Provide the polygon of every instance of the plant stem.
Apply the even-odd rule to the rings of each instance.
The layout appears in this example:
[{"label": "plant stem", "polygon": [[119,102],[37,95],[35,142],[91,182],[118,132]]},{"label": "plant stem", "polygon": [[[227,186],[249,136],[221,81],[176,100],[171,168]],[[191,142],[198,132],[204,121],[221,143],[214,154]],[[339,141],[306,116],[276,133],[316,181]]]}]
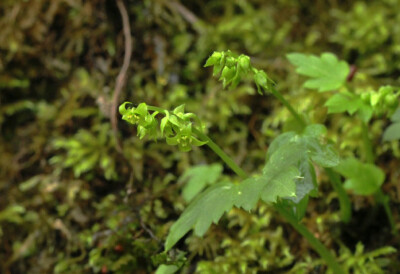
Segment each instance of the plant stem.
[{"label": "plant stem", "polygon": [[364,145],[364,147],[366,155],[365,154],[367,162],[373,164],[375,160],[372,143],[369,136],[368,127],[366,123],[364,122],[362,122],[362,137]]},{"label": "plant stem", "polygon": [[340,213],[341,219],[344,223],[348,223],[350,221],[352,213],[351,204],[351,203],[350,199],[345,190],[343,187],[339,174],[330,168],[325,168],[325,171],[329,178],[332,185],[338,196],[340,207]]},{"label": "plant stem", "polygon": [[304,127],[308,124],[305,121],[299,114],[292,106],[282,95],[282,94],[273,87],[271,88],[270,89],[271,93],[287,108],[295,118],[302,126],[303,127]]},{"label": "plant stem", "polygon": [[193,131],[202,141],[206,141],[208,146],[229,166],[235,173],[244,179],[246,179],[248,176],[245,171],[236,164],[223,150],[206,135],[199,130],[193,127]]},{"label": "plant stem", "polygon": [[[391,227],[392,233],[396,235],[397,235],[397,230],[396,225],[394,221],[393,215],[390,207],[389,200],[388,196],[384,194],[381,188],[379,188],[374,194],[376,201],[382,205],[384,209]],[[368,163],[373,164],[374,164],[375,160],[372,143],[370,138],[369,136],[368,127],[366,123],[362,121],[362,136],[365,150],[366,154],[366,159]]]},{"label": "plant stem", "polygon": [[153,111],[157,111],[157,112],[165,114],[166,112],[167,111],[163,109],[158,107],[152,106],[147,105],[147,109]]},{"label": "plant stem", "polygon": [[397,235],[398,233],[394,220],[390,206],[389,201],[389,197],[383,193],[383,192],[380,187],[374,194],[375,199],[379,202],[377,203],[381,203],[384,209],[390,224],[392,234]]},{"label": "plant stem", "polygon": [[334,273],[345,273],[338,263],[333,255],[329,251],[305,226],[298,222],[296,218],[289,212],[284,208],[278,205],[275,205],[275,209],[298,231],[301,235],[307,239],[310,244],[326,262],[329,267],[331,268]]}]

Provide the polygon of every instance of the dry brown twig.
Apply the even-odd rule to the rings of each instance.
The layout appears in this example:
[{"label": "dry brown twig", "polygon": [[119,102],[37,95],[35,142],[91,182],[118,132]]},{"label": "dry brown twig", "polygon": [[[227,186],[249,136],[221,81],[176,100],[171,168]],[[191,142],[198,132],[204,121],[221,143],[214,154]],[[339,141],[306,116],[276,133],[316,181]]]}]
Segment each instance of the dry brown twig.
[{"label": "dry brown twig", "polygon": [[122,145],[120,140],[118,137],[118,129],[117,110],[118,102],[122,89],[126,82],[126,77],[127,71],[129,67],[130,62],[132,53],[132,43],[131,32],[128,13],[126,8],[122,0],[116,0],[116,3],[122,18],[123,31],[124,35],[125,43],[125,50],[124,55],[123,64],[119,73],[117,77],[116,82],[115,88],[112,101],[110,114],[112,130],[116,141],[116,147],[118,152],[122,153]]}]

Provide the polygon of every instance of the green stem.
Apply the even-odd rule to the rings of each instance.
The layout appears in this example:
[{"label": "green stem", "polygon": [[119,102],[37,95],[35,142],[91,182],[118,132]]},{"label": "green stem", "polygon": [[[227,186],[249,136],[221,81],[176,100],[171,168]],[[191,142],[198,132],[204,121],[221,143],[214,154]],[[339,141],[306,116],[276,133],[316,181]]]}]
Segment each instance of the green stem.
[{"label": "green stem", "polygon": [[282,94],[273,87],[271,88],[270,89],[271,93],[287,108],[295,118],[302,126],[303,127],[304,127],[308,124],[305,121],[299,114],[292,106],[282,95]]},{"label": "green stem", "polygon": [[[397,235],[398,232],[396,226],[390,206],[388,196],[384,194],[381,188],[379,188],[374,194],[376,201],[382,205],[384,209],[390,224],[391,228],[393,234]],[[366,159],[368,163],[373,164],[374,164],[375,160],[372,143],[370,138],[369,136],[368,127],[366,123],[362,121],[362,136],[365,150],[366,154]]]},{"label": "green stem", "polygon": [[374,194],[375,199],[379,202],[377,203],[381,203],[384,209],[390,224],[391,228],[392,234],[397,235],[398,232],[396,226],[392,213],[389,202],[389,197],[383,193],[383,191],[379,188]]},{"label": "green stem", "polygon": [[362,137],[364,145],[364,147],[366,155],[365,154],[367,162],[373,164],[375,160],[374,151],[373,153],[373,148],[371,140],[369,136],[368,127],[366,123],[364,122],[362,122]]},{"label": "green stem", "polygon": [[244,179],[246,179],[248,176],[245,171],[238,166],[223,150],[206,135],[199,130],[193,127],[193,131],[202,141],[206,141],[208,146],[229,166],[235,173]]},{"label": "green stem", "polygon": [[152,111],[156,111],[163,114],[166,114],[166,110],[158,107],[152,106],[147,105],[147,109]]},{"label": "green stem", "polygon": [[344,223],[348,223],[351,219],[352,212],[350,199],[341,182],[339,174],[330,168],[325,168],[325,171],[329,178],[332,185],[334,189],[338,195],[338,197],[340,205],[340,213],[341,219]]},{"label": "green stem", "polygon": [[345,273],[338,263],[333,255],[329,251],[304,225],[300,224],[294,216],[284,208],[280,206],[276,205],[275,208],[301,235],[307,239],[310,244],[326,262],[327,264],[335,274],[338,273]]}]

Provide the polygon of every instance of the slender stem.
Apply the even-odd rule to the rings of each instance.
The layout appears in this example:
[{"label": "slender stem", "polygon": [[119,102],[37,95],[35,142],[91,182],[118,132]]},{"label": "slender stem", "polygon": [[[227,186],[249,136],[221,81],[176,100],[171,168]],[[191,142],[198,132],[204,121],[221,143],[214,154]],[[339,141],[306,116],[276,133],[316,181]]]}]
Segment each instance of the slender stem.
[{"label": "slender stem", "polygon": [[248,176],[245,171],[238,166],[223,150],[206,135],[199,130],[193,127],[193,131],[200,139],[201,137],[202,141],[206,141],[208,146],[229,166],[235,173],[244,179],[246,179]]},{"label": "slender stem", "polygon": [[392,213],[389,202],[389,197],[383,193],[383,192],[380,188],[375,192],[374,196],[377,201],[382,204],[390,224],[391,228],[392,234],[397,235],[398,233],[394,219]]},{"label": "slender stem", "polygon": [[307,239],[310,244],[326,262],[329,267],[331,268],[334,273],[345,273],[338,263],[335,258],[323,244],[316,238],[314,236],[305,226],[298,222],[296,218],[289,212],[284,208],[280,206],[276,205],[275,208],[301,235]]},{"label": "slender stem", "polygon": [[325,171],[329,178],[332,185],[334,189],[338,195],[338,197],[340,205],[340,213],[341,219],[344,223],[348,223],[350,221],[352,213],[351,204],[351,203],[350,199],[345,190],[343,187],[339,174],[330,168],[325,168]]},{"label": "slender stem", "polygon": [[282,94],[273,87],[270,90],[273,95],[286,107],[300,124],[304,127],[308,124],[305,121],[299,114],[292,106],[282,95]]},{"label": "slender stem", "polygon": [[[374,194],[376,201],[382,205],[384,209],[391,227],[392,233],[396,235],[398,233],[391,209],[390,207],[389,200],[388,196],[384,194],[381,188],[379,188]],[[368,163],[374,164],[375,160],[372,143],[368,132],[368,127],[366,123],[362,121],[362,136],[365,150],[366,154],[366,158]]]},{"label": "slender stem", "polygon": [[364,122],[362,122],[362,137],[364,145],[364,147],[366,155],[365,154],[367,162],[373,164],[375,160],[374,151],[373,153],[373,148],[371,140],[369,136],[368,127],[366,123]]},{"label": "slender stem", "polygon": [[147,109],[153,111],[157,111],[164,114],[166,113],[166,110],[163,109],[158,107],[152,106],[147,105]]}]

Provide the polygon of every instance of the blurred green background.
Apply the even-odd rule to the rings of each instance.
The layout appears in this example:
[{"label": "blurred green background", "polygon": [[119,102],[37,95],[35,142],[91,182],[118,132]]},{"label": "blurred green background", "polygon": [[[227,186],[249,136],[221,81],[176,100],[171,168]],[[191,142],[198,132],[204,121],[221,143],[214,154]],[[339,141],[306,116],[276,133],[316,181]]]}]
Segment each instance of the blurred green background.
[{"label": "blurred green background", "polygon": [[[119,120],[117,135],[124,149],[120,154],[110,121],[113,95],[125,52],[121,12],[114,0],[1,0],[0,5],[0,273],[152,273],[158,268],[151,258],[163,251],[163,243],[169,228],[187,205],[182,196],[183,180],[179,180],[180,175],[191,166],[217,163],[218,159],[209,149],[195,148],[191,153],[183,153],[165,143],[139,140],[133,127]],[[307,114],[312,121],[326,124],[342,155],[358,155],[360,148],[360,125],[350,117],[338,114],[327,119],[323,105],[328,95],[311,93],[302,87],[303,80],[284,57],[289,52],[313,53],[332,52],[358,69],[354,79],[358,90],[375,89],[382,85],[400,86],[400,0],[364,1],[217,0],[213,1],[145,0],[141,1],[125,0],[124,5],[128,15],[132,41],[132,56],[118,103],[125,101],[140,102],[171,109],[185,102],[187,111],[196,113],[205,123],[211,136],[249,173],[262,167],[269,142],[284,130],[283,122],[291,116],[272,96],[260,96],[250,81],[233,90],[225,91],[209,69],[203,68],[204,62],[214,50],[230,50],[251,56],[253,65],[267,71],[287,99],[299,110]],[[225,216],[218,226],[213,226],[203,238],[189,235],[176,246],[186,252],[187,262],[181,273],[326,273],[325,265],[298,234],[266,205],[260,204],[252,214],[235,208]],[[375,201],[369,197],[351,196],[354,207],[353,221],[347,225],[339,224],[337,196],[321,175],[320,197],[311,201],[304,224],[355,273],[396,273],[399,268],[400,254],[387,251],[387,246],[399,247],[400,239],[391,235],[384,214],[373,206]],[[388,176],[382,190],[391,198],[393,214],[399,219],[400,194],[398,142],[381,144],[379,137],[389,121],[375,120],[371,125],[380,166]],[[226,167],[223,176],[233,175]]]}]

